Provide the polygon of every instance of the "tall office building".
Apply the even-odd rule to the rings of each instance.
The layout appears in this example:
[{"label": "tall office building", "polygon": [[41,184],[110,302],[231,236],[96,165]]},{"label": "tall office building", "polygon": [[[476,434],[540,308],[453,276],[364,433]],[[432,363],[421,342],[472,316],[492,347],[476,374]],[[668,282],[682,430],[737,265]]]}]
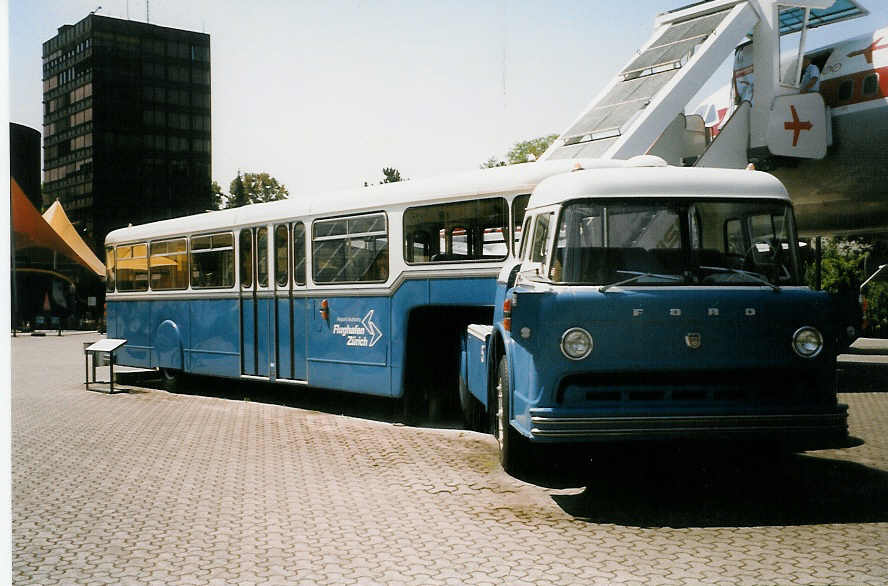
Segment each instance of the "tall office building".
[{"label": "tall office building", "polygon": [[43,43],[44,141],[44,206],[59,199],[86,241],[101,254],[106,233],[119,227],[208,210],[211,200],[210,38],[204,34],[91,14],[77,23],[60,27],[56,36]]},{"label": "tall office building", "polygon": [[40,134],[38,130],[22,125],[10,122],[9,126],[10,154],[10,175],[18,184],[32,204],[37,208],[41,208],[40,175]]}]

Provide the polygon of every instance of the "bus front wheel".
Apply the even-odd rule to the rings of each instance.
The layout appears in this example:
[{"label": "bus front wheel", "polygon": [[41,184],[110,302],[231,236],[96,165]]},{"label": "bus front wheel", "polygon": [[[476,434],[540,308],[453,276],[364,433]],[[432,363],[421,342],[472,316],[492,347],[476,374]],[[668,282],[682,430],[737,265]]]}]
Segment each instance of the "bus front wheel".
[{"label": "bus front wheel", "polygon": [[530,457],[530,446],[527,440],[511,427],[509,422],[510,406],[510,391],[507,358],[502,356],[498,365],[497,376],[491,408],[492,426],[493,433],[498,441],[500,461],[505,471],[513,475],[527,471]]}]

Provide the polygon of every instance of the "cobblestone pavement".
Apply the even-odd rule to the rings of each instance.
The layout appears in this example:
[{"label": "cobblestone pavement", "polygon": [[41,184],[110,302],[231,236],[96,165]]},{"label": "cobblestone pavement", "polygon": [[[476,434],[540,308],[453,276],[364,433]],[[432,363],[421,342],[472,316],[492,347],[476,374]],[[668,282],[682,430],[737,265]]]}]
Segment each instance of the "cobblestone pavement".
[{"label": "cobblestone pavement", "polygon": [[[84,391],[81,344],[89,335],[13,339],[14,386],[12,395],[13,577],[15,584],[296,584],[301,583],[512,584],[888,584],[888,393],[848,393],[841,396],[851,407],[852,432],[867,442],[858,448],[780,459],[698,458],[686,453],[644,458],[619,456],[570,478],[566,473],[529,483],[506,476],[498,465],[494,440],[485,435],[458,430],[401,426],[385,415],[390,402],[370,402],[308,390],[215,382],[209,396],[174,394],[139,386],[113,396]],[[367,409],[376,420],[338,414]],[[270,401],[243,400],[254,393],[270,393]]]}]

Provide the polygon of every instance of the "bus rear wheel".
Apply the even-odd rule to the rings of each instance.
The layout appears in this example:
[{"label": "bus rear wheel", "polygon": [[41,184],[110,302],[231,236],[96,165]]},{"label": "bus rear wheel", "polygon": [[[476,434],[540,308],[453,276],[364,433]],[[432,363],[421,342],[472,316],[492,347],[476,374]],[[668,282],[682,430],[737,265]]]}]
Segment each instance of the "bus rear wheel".
[{"label": "bus rear wheel", "polygon": [[177,369],[161,368],[160,372],[164,385],[166,391],[172,393],[176,393],[181,391],[184,375],[182,371]]},{"label": "bus rear wheel", "polygon": [[512,428],[509,421],[510,407],[510,391],[507,360],[504,355],[499,362],[493,400],[491,406],[491,426],[498,443],[499,449],[500,462],[507,473],[514,475],[526,472],[529,468],[531,453],[529,441]]}]

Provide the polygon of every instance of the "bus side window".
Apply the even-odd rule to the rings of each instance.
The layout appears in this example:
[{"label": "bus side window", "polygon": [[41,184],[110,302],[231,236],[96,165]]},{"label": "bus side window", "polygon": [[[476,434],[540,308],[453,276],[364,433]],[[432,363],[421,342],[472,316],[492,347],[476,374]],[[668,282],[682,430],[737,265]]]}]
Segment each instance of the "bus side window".
[{"label": "bus side window", "polygon": [[[496,197],[477,200],[413,207],[406,210],[403,217],[405,239],[404,243],[406,260],[411,263],[432,262],[489,261],[505,259],[509,250],[509,209],[505,198]],[[418,255],[417,241],[427,246],[424,254]],[[427,238],[421,241],[414,237],[419,233],[427,234]]]},{"label": "bus side window", "polygon": [[407,262],[429,262],[430,258],[430,239],[428,233],[420,230],[408,235],[405,251]]},{"label": "bus side window", "polygon": [[374,214],[375,215],[353,217],[348,219],[349,248],[349,257],[346,269],[346,273],[351,281],[362,282],[374,282],[385,281],[388,277],[388,240],[386,219],[384,214]]},{"label": "bus side window", "polygon": [[482,240],[482,257],[486,259],[489,258],[499,258],[507,256],[509,252],[509,246],[507,241],[508,235],[506,230],[502,228],[487,228],[482,230],[481,238]]},{"label": "bus side window", "polygon": [[306,284],[306,274],[305,265],[306,260],[305,241],[305,228],[303,222],[295,222],[292,227],[293,237],[293,276],[296,285],[303,286]]},{"label": "bus side window", "polygon": [[106,253],[106,292],[114,292],[115,288],[115,279],[116,275],[115,250],[113,247],[106,247],[105,251]]},{"label": "bus side window", "polygon": [[219,233],[210,235],[196,236],[191,237],[191,253],[190,257],[191,273],[191,288],[231,288],[234,284],[234,256],[233,237],[231,233]]},{"label": "bus side window", "polygon": [[521,239],[520,252],[519,250],[518,257],[524,260],[527,249],[531,226],[532,217],[527,217],[524,222],[523,228],[520,235]]},{"label": "bus side window", "polygon": [[269,271],[268,262],[268,231],[266,227],[261,227],[257,229],[256,244],[257,284],[260,287],[268,287],[268,282]]},{"label": "bus side window", "polygon": [[117,285],[119,291],[148,291],[148,266],[147,243],[134,244],[136,245],[122,246],[117,247]]},{"label": "bus side window", "polygon": [[313,226],[313,280],[318,283],[380,282],[388,279],[388,238],[386,216],[382,213],[316,221]]},{"label": "bus side window", "polygon": [[253,283],[252,244],[252,233],[250,229],[245,228],[240,231],[239,240],[240,276],[241,288],[251,288]]},{"label": "bus side window", "polygon": [[[443,232],[444,239],[441,243],[441,250],[452,257],[459,257],[462,259],[467,259],[474,255],[471,239],[471,230],[461,226],[457,226]],[[458,259],[452,258],[449,260],[456,260]]]},{"label": "bus side window", "polygon": [[530,196],[529,194],[523,194],[515,197],[512,203],[513,251],[514,254],[518,255],[518,245],[520,241],[522,228],[521,228]]},{"label": "bus side window", "polygon": [[289,284],[289,280],[288,269],[289,265],[288,252],[288,243],[289,237],[287,224],[276,225],[274,233],[275,238],[274,242],[275,254],[274,258],[275,262],[274,271],[275,269],[275,282],[277,287],[286,289]]},{"label": "bus side window", "polygon": [[533,242],[531,250],[531,262],[545,262],[547,252],[548,232],[550,220],[553,213],[539,214],[536,219],[536,224],[534,229]]},{"label": "bus side window", "polygon": [[188,288],[188,266],[187,243],[186,238],[171,240],[150,242],[150,260],[149,264],[151,288],[155,290],[183,290]]}]

